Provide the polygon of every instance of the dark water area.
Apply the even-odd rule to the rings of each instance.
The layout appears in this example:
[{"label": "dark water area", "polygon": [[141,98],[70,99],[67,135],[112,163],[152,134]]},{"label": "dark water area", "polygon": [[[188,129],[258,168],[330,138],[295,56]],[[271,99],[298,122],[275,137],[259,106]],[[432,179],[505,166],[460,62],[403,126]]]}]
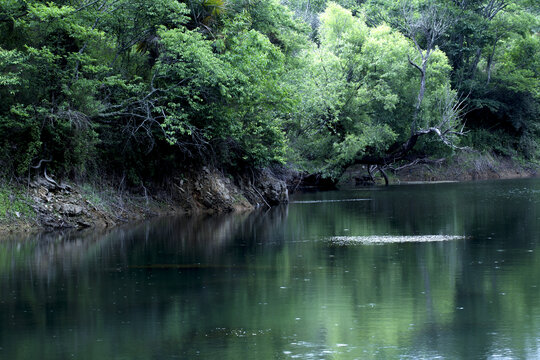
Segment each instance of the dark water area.
[{"label": "dark water area", "polygon": [[[540,179],[424,185],[408,185],[298,194],[289,205],[250,213],[201,218],[164,218],[105,231],[51,233],[27,238],[5,238],[0,240],[0,359],[419,359],[540,359]],[[328,240],[336,236],[353,238],[375,236],[457,235],[465,238],[451,241],[337,245]]]}]

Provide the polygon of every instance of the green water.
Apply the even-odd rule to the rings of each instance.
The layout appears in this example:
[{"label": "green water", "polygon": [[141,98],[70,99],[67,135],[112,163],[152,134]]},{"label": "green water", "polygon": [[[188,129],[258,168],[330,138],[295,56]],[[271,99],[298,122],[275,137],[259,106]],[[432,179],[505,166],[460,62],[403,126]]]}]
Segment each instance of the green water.
[{"label": "green water", "polygon": [[[246,214],[207,218],[166,218],[104,232],[94,231],[43,235],[27,239],[3,239],[0,243],[0,359],[418,359],[540,359],[540,180],[521,180],[456,184],[412,185],[294,195],[291,205]],[[355,237],[374,235],[466,235],[465,239],[440,242],[334,246],[327,239],[333,236]]]}]

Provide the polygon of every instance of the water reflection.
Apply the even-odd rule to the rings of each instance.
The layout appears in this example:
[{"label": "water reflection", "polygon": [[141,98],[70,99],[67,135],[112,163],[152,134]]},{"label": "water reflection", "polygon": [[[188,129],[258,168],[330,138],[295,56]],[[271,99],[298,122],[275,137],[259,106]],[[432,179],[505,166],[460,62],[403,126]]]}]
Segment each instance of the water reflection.
[{"label": "water reflection", "polygon": [[[421,358],[533,358],[539,353],[540,323],[540,260],[537,247],[540,231],[538,219],[540,182],[536,180],[505,182],[403,186],[378,189],[303,194],[292,200],[300,202],[264,211],[218,217],[166,218],[103,232],[97,231],[54,233],[26,239],[4,239],[0,244],[0,358],[83,359],[214,358],[314,358],[318,359]],[[467,240],[426,243],[395,243],[380,245],[330,246],[327,237],[414,236],[434,234],[444,236],[465,235]],[[338,201],[352,199],[370,199],[366,201]]]}]

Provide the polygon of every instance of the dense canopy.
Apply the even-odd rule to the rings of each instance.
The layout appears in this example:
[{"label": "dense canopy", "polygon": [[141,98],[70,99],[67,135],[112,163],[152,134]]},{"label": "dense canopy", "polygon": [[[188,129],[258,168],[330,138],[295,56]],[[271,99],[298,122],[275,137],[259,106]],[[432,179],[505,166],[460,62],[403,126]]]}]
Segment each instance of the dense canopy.
[{"label": "dense canopy", "polygon": [[0,163],[3,176],[27,177],[38,172],[43,161],[59,176],[78,178],[97,177],[105,174],[119,176],[134,184],[146,178],[158,179],[173,171],[206,163],[231,169],[287,164],[301,170],[337,176],[350,164],[361,163],[382,166],[420,156],[448,156],[464,147],[535,161],[540,158],[540,7],[536,1],[476,0],[338,1],[278,0],[3,0],[0,5]]}]

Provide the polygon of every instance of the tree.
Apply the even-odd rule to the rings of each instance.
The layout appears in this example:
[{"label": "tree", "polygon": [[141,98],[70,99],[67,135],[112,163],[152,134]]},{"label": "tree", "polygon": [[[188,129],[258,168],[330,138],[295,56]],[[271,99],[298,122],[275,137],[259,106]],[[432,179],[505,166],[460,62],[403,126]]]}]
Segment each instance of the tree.
[{"label": "tree", "polygon": [[[429,60],[435,49],[436,43],[446,31],[449,26],[450,20],[444,10],[433,4],[428,4],[428,7],[420,13],[416,12],[409,1],[402,2],[402,19],[399,23],[405,36],[409,38],[413,43],[418,56],[421,59],[419,64],[408,57],[408,62],[420,72],[420,85],[411,128],[411,136],[415,134],[421,107],[424,98],[426,86],[426,72]],[[424,49],[419,43],[421,39],[424,43]]]},{"label": "tree", "polygon": [[[408,29],[409,39],[384,24],[370,29],[362,19],[336,4],[330,4],[325,12],[321,15],[320,48],[314,48],[308,57],[318,60],[309,65],[309,75],[313,80],[310,84],[312,91],[304,89],[303,101],[311,103],[303,108],[311,108],[310,119],[297,121],[300,127],[293,137],[297,146],[301,140],[295,140],[304,136],[317,140],[300,146],[300,152],[312,157],[323,156],[324,168],[328,174],[338,176],[346,166],[357,163],[384,167],[401,160],[414,148],[419,137],[433,133],[445,144],[453,147],[459,130],[459,103],[456,92],[450,89],[450,69],[446,57],[435,45],[445,27],[441,23],[438,10],[432,8],[425,18],[407,13],[407,17],[403,17],[402,27]],[[421,48],[421,40],[427,44],[427,51]],[[420,72],[420,81],[415,80],[415,71]],[[313,144],[321,148],[318,152]]]}]

